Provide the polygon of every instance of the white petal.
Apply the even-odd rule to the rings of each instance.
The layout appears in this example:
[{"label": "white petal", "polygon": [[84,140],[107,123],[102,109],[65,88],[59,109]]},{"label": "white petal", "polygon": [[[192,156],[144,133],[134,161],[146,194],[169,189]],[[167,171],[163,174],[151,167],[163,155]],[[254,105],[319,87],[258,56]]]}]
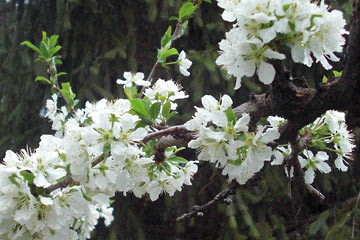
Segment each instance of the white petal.
[{"label": "white petal", "polygon": [[316,155],[315,157],[316,159],[321,161],[325,161],[329,159],[329,157],[327,153],[323,151],[319,151]]},{"label": "white petal", "polygon": [[217,108],[219,104],[218,102],[213,96],[209,95],[206,95],[202,97],[201,102],[202,100],[202,105],[203,105],[205,109],[209,110],[213,110]]},{"label": "white petal", "polygon": [[50,186],[50,184],[46,179],[43,174],[43,173],[40,172],[34,179],[34,184],[39,187],[46,187]]},{"label": "white petal", "polygon": [[257,73],[260,81],[267,85],[272,83],[273,79],[274,81],[275,73],[276,73],[274,67],[270,64],[265,62],[261,62],[261,63],[258,69]]},{"label": "white petal", "polygon": [[236,19],[233,12],[231,11],[229,11],[225,10],[222,15],[222,17],[225,21],[232,22],[236,20]]},{"label": "white petal", "polygon": [[224,111],[228,109],[230,106],[231,108],[231,106],[233,102],[231,98],[229,97],[231,96],[225,95],[221,98],[221,110]]},{"label": "white petal", "polygon": [[337,168],[342,171],[347,171],[348,169],[348,168],[344,163],[344,158],[343,160],[342,156],[338,155],[338,156],[335,161],[335,164],[336,168]]},{"label": "white petal", "polygon": [[235,90],[239,89],[241,86],[241,77],[237,77],[236,82],[234,89]]},{"label": "white petal", "polygon": [[264,43],[267,43],[274,39],[276,37],[276,33],[272,28],[269,28],[265,29],[261,29],[259,32],[260,36]]},{"label": "white petal", "polygon": [[283,153],[277,150],[276,150],[272,152],[274,153],[273,154],[275,158],[271,163],[271,165],[279,165],[283,164],[284,157]]},{"label": "white petal", "polygon": [[325,162],[320,162],[316,164],[316,166],[319,171],[323,173],[327,173],[331,172],[331,169],[329,165]]},{"label": "white petal", "polygon": [[312,184],[314,180],[315,176],[315,173],[313,169],[312,168],[308,168],[305,172],[304,179],[305,179],[305,183],[308,184]]},{"label": "white petal", "polygon": [[211,121],[215,124],[222,127],[226,127],[228,125],[228,121],[227,117],[225,113],[221,111],[214,111],[212,114]]},{"label": "white petal", "polygon": [[47,205],[48,206],[53,204],[54,202],[51,198],[47,197],[40,196],[40,200],[43,205]]},{"label": "white petal", "polygon": [[236,122],[234,127],[237,132],[249,131],[248,130],[248,125],[250,121],[250,117],[249,114],[245,113],[243,113],[241,118],[236,121],[238,122]]}]

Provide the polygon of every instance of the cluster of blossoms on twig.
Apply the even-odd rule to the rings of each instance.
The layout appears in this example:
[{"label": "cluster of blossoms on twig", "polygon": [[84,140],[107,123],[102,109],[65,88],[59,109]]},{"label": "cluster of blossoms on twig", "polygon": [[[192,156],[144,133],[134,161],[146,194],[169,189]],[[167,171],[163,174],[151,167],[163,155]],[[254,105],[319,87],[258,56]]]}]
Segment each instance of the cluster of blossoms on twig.
[{"label": "cluster of blossoms on twig", "polygon": [[[306,126],[300,131],[300,135],[311,134],[311,140],[298,157],[301,166],[305,171],[304,180],[306,184],[312,184],[315,177],[315,171],[317,170],[322,173],[331,173],[331,166],[326,162],[330,158],[327,152],[333,153],[335,158],[334,163],[336,168],[342,171],[347,171],[348,169],[346,159],[352,159],[352,153],[355,147],[353,134],[348,130],[345,121],[345,114],[334,110],[329,110],[322,116],[318,118],[312,123]],[[284,146],[278,146],[275,152],[276,159],[270,164],[275,165],[279,165],[283,164],[284,157],[291,155],[291,147],[288,145]],[[293,169],[291,168],[289,173],[287,168],[286,172],[291,178],[293,175]],[[284,122],[284,119],[279,118],[279,123]]]},{"label": "cluster of blossoms on twig", "polygon": [[283,60],[287,57],[281,52],[284,45],[291,49],[291,56],[294,62],[302,63],[310,67],[313,62],[312,56],[326,69],[332,68],[327,59],[334,61],[339,61],[339,58],[333,52],[341,52],[345,41],[343,35],[348,33],[344,28],[346,23],[341,12],[337,10],[328,11],[328,6],[322,0],[319,4],[306,0],[218,0],[218,5],[225,10],[222,15],[224,21],[235,22],[233,27],[230,31],[226,33],[226,38],[219,43],[221,53],[216,62],[227,70],[228,74],[236,77],[236,82],[235,89],[241,88],[241,80],[243,76],[252,77],[256,71],[260,81],[266,84],[272,83],[275,75],[275,69],[269,61],[274,60]]},{"label": "cluster of blossoms on twig", "polygon": [[[191,185],[191,178],[197,170],[196,162],[186,160],[175,154],[180,150],[175,147],[166,147],[162,161],[156,161],[154,150],[157,140],[153,140],[147,143],[140,142],[143,138],[155,130],[149,125],[141,124],[141,118],[133,111],[139,111],[144,105],[135,105],[139,102],[126,99],[111,101],[103,99],[94,104],[87,102],[84,109],[78,109],[73,116],[67,116],[67,112],[57,108],[57,98],[55,94],[47,103],[47,116],[54,121],[53,128],[56,132],[55,136],[51,135],[43,135],[38,148],[31,152],[23,150],[18,155],[11,151],[7,151],[3,163],[0,167],[0,180],[1,184],[0,193],[0,239],[85,239],[90,237],[90,232],[94,229],[99,217],[105,217],[105,222],[108,226],[113,218],[109,200],[118,192],[126,193],[131,192],[140,197],[147,193],[152,200],[156,200],[163,191],[172,196],[175,191],[180,191],[184,184]],[[187,97],[180,87],[171,81],[166,81],[159,79],[152,88],[146,89],[145,94],[147,101],[158,108],[157,113],[147,119],[157,124],[164,121],[176,106],[174,100]],[[119,82],[126,85],[139,83],[145,85],[141,81],[141,73],[132,75],[124,74],[130,82]],[[65,179],[69,179],[68,185],[52,188]]]},{"label": "cluster of blossoms on twig", "polygon": [[[183,148],[172,146],[160,147],[162,130],[168,130],[167,121],[176,114],[177,105],[174,101],[188,97],[177,83],[160,79],[151,84],[154,71],[158,65],[178,64],[182,74],[189,77],[191,63],[184,51],[180,53],[170,45],[185,32],[188,18],[197,7],[191,2],[186,2],[180,10],[177,27],[173,33],[170,26],[162,38],[157,61],[146,81],[143,73],[124,72],[124,80],[118,78],[117,83],[123,86],[127,99],[109,100],[103,99],[95,103],[86,103],[85,108],[74,110],[77,102],[68,82],[58,87],[57,78],[65,73],[57,73],[55,66],[60,56],[53,55],[62,48],[56,45],[58,35],[48,38],[44,32],[42,44],[49,47],[40,49],[28,42],[23,43],[39,54],[39,59],[51,64],[50,79],[39,77],[35,79],[51,85],[57,92],[46,103],[46,115],[52,122],[53,135],[43,135],[38,148],[33,151],[21,150],[20,155],[8,150],[0,167],[0,239],[49,239],[53,240],[74,239],[87,239],[101,216],[109,226],[113,219],[111,201],[116,192],[131,193],[138,197],[149,195],[151,200],[156,200],[163,191],[171,196],[185,185],[191,185],[191,179],[198,169],[197,161],[189,161],[177,155]],[[275,69],[268,61],[272,59],[284,60],[286,56],[280,51],[284,45],[290,47],[293,61],[312,66],[312,56],[327,69],[332,68],[327,60],[339,61],[333,52],[340,52],[344,43],[345,25],[341,12],[334,10],[330,12],[323,0],[318,5],[307,0],[218,0],[218,5],[225,9],[222,16],[227,21],[236,23],[220,43],[221,54],[215,62],[225,67],[229,74],[237,78],[235,89],[240,88],[242,76],[253,76],[255,71],[263,83],[270,84],[275,77]],[[181,128],[196,134],[196,138],[188,139],[188,147],[199,151],[198,160],[213,162],[230,181],[234,179],[240,184],[244,184],[265,166],[266,162],[276,165],[285,164],[284,160],[293,153],[290,144],[279,145],[275,142],[280,136],[280,127],[286,120],[279,117],[269,116],[266,124],[262,123],[250,129],[250,114],[244,113],[238,118],[232,110],[232,99],[226,94],[218,102],[214,97],[207,95],[202,98],[202,108],[197,107],[193,118],[184,124]],[[333,165],[340,170],[347,171],[346,159],[350,159],[354,147],[353,138],[345,123],[345,114],[334,111],[329,111],[312,123],[300,130],[300,136],[311,134],[311,140],[297,152],[296,159],[305,171],[305,184],[313,183],[316,170],[326,174],[331,171],[328,152],[332,152],[336,158]],[[58,107],[58,96],[63,97],[67,106]],[[167,58],[178,54],[178,61],[167,63]],[[286,168],[288,176],[292,178],[293,170]]]},{"label": "cluster of blossoms on twig", "polygon": [[229,180],[235,179],[241,184],[245,184],[253,175],[261,170],[264,165],[265,161],[270,161],[273,152],[271,147],[267,146],[267,144],[279,138],[280,134],[278,130],[278,126],[266,125],[258,125],[255,132],[249,130],[250,115],[244,114],[237,120],[231,108],[232,102],[231,98],[227,95],[222,96],[221,103],[211,96],[207,95],[202,98],[203,108],[197,108],[194,118],[184,124],[190,130],[197,131],[197,138],[189,142],[189,148],[199,149],[198,159],[208,161],[215,163],[217,167],[223,168],[222,174],[229,176]]}]

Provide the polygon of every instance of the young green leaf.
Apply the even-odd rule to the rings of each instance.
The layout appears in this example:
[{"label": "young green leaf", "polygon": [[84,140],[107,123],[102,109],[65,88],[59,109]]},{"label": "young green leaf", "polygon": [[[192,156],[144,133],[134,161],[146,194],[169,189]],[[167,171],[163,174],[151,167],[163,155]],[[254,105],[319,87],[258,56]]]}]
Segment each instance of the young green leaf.
[{"label": "young green leaf", "polygon": [[133,110],[137,113],[136,114],[140,116],[141,117],[145,117],[149,119],[151,119],[150,113],[149,113],[148,109],[147,109],[143,99],[133,98],[135,99],[131,99],[130,101],[132,109]]},{"label": "young green leaf", "polygon": [[167,160],[173,162],[182,164],[186,164],[188,161],[187,159],[174,155],[173,155],[169,157],[168,156]]},{"label": "young green leaf", "polygon": [[168,19],[171,21],[173,20],[178,21],[179,18],[175,16],[173,16]]},{"label": "young green leaf", "polygon": [[67,73],[65,72],[61,72],[55,75],[58,77],[63,76],[63,75],[67,75]]},{"label": "young green leaf", "polygon": [[61,48],[61,46],[57,46],[55,47],[50,49],[49,54],[48,52],[49,57],[51,57],[58,52]]},{"label": "young green leaf", "polygon": [[167,118],[169,114],[171,109],[171,105],[170,101],[168,101],[163,105],[162,112],[162,116],[166,118]]},{"label": "young green leaf", "polygon": [[69,107],[73,107],[75,106],[74,102],[76,95],[77,94],[73,93],[69,82],[65,82],[67,83],[62,83],[62,85],[60,86],[62,86],[61,90],[60,90],[65,99],[69,104]]},{"label": "young green leaf", "polygon": [[150,108],[150,111],[151,119],[153,119],[153,120],[157,118],[160,112],[161,104],[160,102],[155,102],[157,103],[152,104]]},{"label": "young green leaf", "polygon": [[56,46],[59,36],[57,35],[52,35],[49,40],[49,47],[52,48]]},{"label": "young green leaf", "polygon": [[184,19],[188,17],[195,11],[196,7],[193,4],[192,2],[188,2],[184,3],[179,12],[179,19],[182,20],[186,20]]},{"label": "young green leaf", "polygon": [[334,70],[333,73],[335,77],[340,77],[342,74],[342,72],[339,72]]},{"label": "young green leaf", "polygon": [[169,49],[163,48],[158,51],[158,58],[159,62],[163,63],[166,62],[166,58],[170,56],[178,54],[178,53],[177,49],[173,48]]},{"label": "young green leaf", "polygon": [[111,149],[111,144],[108,142],[106,142],[103,147],[103,153],[106,155],[110,153]]},{"label": "young green leaf", "polygon": [[21,174],[26,182],[27,181],[29,184],[32,184],[35,177],[30,171],[28,171],[24,170],[20,172],[20,176]]},{"label": "young green leaf", "polygon": [[161,47],[164,48],[165,48],[165,47],[172,39],[172,35],[171,37],[172,29],[170,25],[167,30],[163,36],[161,40]]},{"label": "young green leaf", "polygon": [[322,79],[322,83],[327,83],[328,82],[328,78],[324,75]]},{"label": "young green leaf", "polygon": [[44,41],[43,40],[40,44],[40,53],[43,57],[48,58],[49,56],[48,51],[48,47]]},{"label": "young green leaf", "polygon": [[40,49],[38,48],[30,42],[28,41],[24,41],[19,45],[25,45],[37,53],[40,54]]},{"label": "young green leaf", "polygon": [[133,97],[131,89],[132,88],[126,87],[125,86],[124,91],[128,99],[131,100],[133,99]]},{"label": "young green leaf", "polygon": [[226,111],[226,116],[228,120],[229,124],[231,121],[234,125],[236,123],[236,119],[237,120],[235,115],[231,107],[229,107]]},{"label": "young green leaf", "polygon": [[47,37],[47,33],[44,31],[42,33],[42,38],[43,36],[42,41],[46,41]]},{"label": "young green leaf", "polygon": [[50,80],[46,78],[41,76],[37,76],[35,79],[35,82],[40,81],[40,82],[44,82],[49,84],[52,85],[51,81]]}]

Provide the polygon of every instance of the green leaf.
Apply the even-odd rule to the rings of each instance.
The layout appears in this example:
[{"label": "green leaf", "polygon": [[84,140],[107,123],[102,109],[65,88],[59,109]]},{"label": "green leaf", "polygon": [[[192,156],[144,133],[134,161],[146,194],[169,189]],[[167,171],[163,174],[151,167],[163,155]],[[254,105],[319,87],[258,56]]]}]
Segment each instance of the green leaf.
[{"label": "green leaf", "polygon": [[130,87],[126,87],[125,86],[124,91],[126,95],[129,100],[132,100],[133,98],[132,92]]},{"label": "green leaf", "polygon": [[150,108],[150,114],[152,120],[153,118],[153,120],[157,118],[160,112],[161,104],[160,102],[155,102],[157,103],[152,104]]},{"label": "green leaf", "polygon": [[44,30],[42,33],[42,38],[43,36],[42,41],[45,41],[47,38],[47,34]]},{"label": "green leaf", "polygon": [[161,165],[164,170],[168,173],[172,172],[171,171],[171,166],[166,162],[161,162]]},{"label": "green leaf", "polygon": [[177,49],[173,48],[169,49],[163,48],[159,50],[158,54],[158,58],[159,62],[163,63],[166,62],[166,58],[173,55],[177,55],[178,53]]},{"label": "green leaf", "polygon": [[86,200],[90,202],[92,201],[91,197],[87,194],[81,189],[82,194],[85,200]]},{"label": "green leaf", "polygon": [[235,115],[231,107],[229,107],[226,111],[226,116],[228,120],[228,122],[233,122],[231,123],[235,124],[237,120]]},{"label": "green leaf", "polygon": [[173,155],[169,157],[168,156],[167,160],[173,162],[182,164],[186,164],[188,161],[187,159],[174,155]]},{"label": "green leaf", "polygon": [[132,108],[140,117],[145,117],[149,119],[151,119],[150,113],[149,113],[148,109],[147,109],[143,99],[133,98],[135,99],[131,99],[130,101]]},{"label": "green leaf", "polygon": [[324,75],[322,79],[322,83],[327,83],[328,82],[328,78]]},{"label": "green leaf", "polygon": [[106,142],[103,147],[103,153],[106,155],[110,153],[111,149],[111,144],[108,142]]},{"label": "green leaf", "polygon": [[167,120],[171,119],[172,117],[178,114],[178,113],[179,112],[173,111],[169,113],[166,117]]},{"label": "green leaf", "polygon": [[49,57],[51,57],[61,49],[61,46],[57,46],[55,47],[50,49],[50,50],[48,54]]},{"label": "green leaf", "polygon": [[291,30],[294,31],[295,31],[295,29],[296,27],[294,22],[292,21],[288,21],[288,24]]},{"label": "green leaf", "polygon": [[203,0],[204,2],[211,3],[211,0]]},{"label": "green leaf", "polygon": [[342,74],[342,72],[339,72],[334,70],[333,73],[334,76],[336,77],[340,77]]},{"label": "green leaf", "polygon": [[162,112],[162,116],[166,118],[168,117],[171,109],[171,105],[170,101],[168,101],[163,105]]},{"label": "green leaf", "polygon": [[196,8],[193,4],[192,2],[187,2],[185,3],[184,3],[179,12],[179,19],[182,20],[183,20],[188,17],[194,12]]},{"label": "green leaf", "polygon": [[40,81],[40,82],[44,82],[49,84],[52,85],[51,81],[50,80],[46,78],[41,76],[37,76],[35,79],[35,82]]},{"label": "green leaf", "polygon": [[178,21],[179,18],[175,16],[173,16],[168,19],[171,21],[173,20]]},{"label": "green leaf", "polygon": [[28,41],[24,41],[19,45],[25,45],[37,53],[40,54],[40,49],[38,48],[30,42]]},{"label": "green leaf", "polygon": [[73,93],[69,82],[65,82],[67,83],[62,83],[62,86],[61,90],[60,90],[63,95],[65,99],[69,104],[69,106],[70,108],[75,106],[74,102],[76,95],[77,94]]},{"label": "green leaf", "polygon": [[163,36],[161,40],[161,47],[164,48],[172,39],[172,35],[171,37],[172,29],[170,25],[167,30]]},{"label": "green leaf", "polygon": [[51,48],[55,47],[59,37],[58,35],[52,35],[49,40],[49,47]]},{"label": "green leaf", "polygon": [[26,182],[27,181],[29,184],[32,184],[35,177],[30,171],[28,171],[24,170],[20,172],[20,176],[21,174]]},{"label": "green leaf", "polygon": [[58,77],[63,76],[63,75],[67,75],[67,73],[65,72],[61,72],[55,75]]},{"label": "green leaf", "polygon": [[284,12],[285,12],[290,8],[292,4],[284,4],[286,5],[282,5],[284,6],[282,7]]},{"label": "green leaf", "polygon": [[8,178],[12,184],[14,184],[18,187],[20,187],[20,185],[16,180],[15,178],[19,178],[15,173],[10,176]]},{"label": "green leaf", "polygon": [[48,47],[44,41],[40,43],[40,54],[46,58],[47,58],[49,57],[48,52]]}]

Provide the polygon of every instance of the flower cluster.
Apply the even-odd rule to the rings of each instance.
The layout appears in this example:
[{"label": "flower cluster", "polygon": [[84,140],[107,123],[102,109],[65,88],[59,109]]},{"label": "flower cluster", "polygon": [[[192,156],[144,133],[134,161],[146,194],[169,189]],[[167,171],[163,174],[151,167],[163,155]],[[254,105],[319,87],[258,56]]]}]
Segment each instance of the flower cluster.
[{"label": "flower cluster", "polygon": [[339,58],[333,52],[341,52],[345,41],[343,35],[348,32],[344,29],[345,23],[341,12],[336,10],[328,11],[328,7],[323,0],[318,4],[314,3],[309,0],[290,0],[286,1],[278,0],[218,0],[218,5],[225,9],[222,15],[223,19],[231,22],[235,22],[234,26],[230,31],[226,33],[226,38],[219,43],[220,51],[221,55],[217,58],[216,63],[224,67],[230,75],[236,77],[236,81],[235,90],[241,86],[241,80],[243,76],[252,77],[256,71],[260,81],[266,84],[272,83],[275,75],[275,70],[268,60],[277,59],[282,60],[287,57],[283,54],[278,52],[282,45],[290,47],[293,61],[301,63],[310,67],[313,62],[312,56],[326,69],[332,68],[327,59],[334,61],[339,61]]},{"label": "flower cluster", "polygon": [[[301,167],[305,169],[305,175],[304,177],[305,183],[309,184],[313,183],[315,176],[315,171],[317,170],[322,173],[327,173],[331,172],[331,166],[325,161],[329,160],[329,156],[325,151],[334,153],[336,157],[334,164],[336,168],[342,171],[347,171],[348,169],[346,159],[352,159],[352,153],[355,146],[353,143],[353,135],[347,128],[345,121],[345,114],[334,110],[329,110],[322,116],[318,118],[312,123],[304,127],[300,132],[301,135],[307,134],[311,134],[311,140],[307,148],[303,150],[301,154],[298,157]],[[278,146],[274,154],[276,157],[274,161],[272,161],[271,165],[279,165],[283,164],[284,157],[291,154],[291,147],[288,145],[284,146]],[[293,168],[290,173],[287,172],[288,176],[292,177]],[[285,120],[281,118],[278,118],[279,124]],[[313,154],[313,150],[317,150],[317,154]]]},{"label": "flower cluster", "polygon": [[[155,130],[140,121],[143,121],[136,113],[135,101],[124,99],[110,101],[103,99],[95,103],[86,103],[85,108],[77,110],[73,115],[57,109],[57,98],[55,94],[51,100],[47,101],[47,115],[53,122],[53,129],[58,133],[54,135],[43,135],[38,148],[31,152],[23,150],[18,154],[8,150],[0,168],[0,239],[87,239],[97,223],[99,217],[103,217],[107,226],[113,219],[110,199],[117,192],[127,193],[132,192],[139,197],[148,194],[152,200],[156,200],[163,191],[172,195],[184,185],[191,185],[191,178],[197,171],[196,161],[189,161],[176,155],[180,149],[173,147],[165,149],[162,160],[156,159],[154,150],[158,140],[155,139],[145,144],[141,142],[143,138]],[[176,107],[174,100],[186,98],[185,92],[180,91],[180,87],[170,81],[159,80],[153,88],[148,88],[145,94],[151,101],[159,101],[159,110],[166,104]],[[144,85],[139,74],[124,74],[131,84],[139,84]],[[60,182],[67,182],[67,184],[57,186]]]},{"label": "flower cluster", "polygon": [[232,102],[231,98],[227,95],[222,96],[221,103],[211,96],[207,95],[202,98],[202,104],[205,108],[197,108],[194,118],[187,122],[185,125],[189,130],[197,131],[197,138],[189,142],[188,146],[195,149],[199,149],[200,153],[197,159],[208,161],[215,163],[217,167],[223,168],[223,174],[229,176],[229,180],[235,179],[241,184],[245,184],[253,175],[261,170],[264,165],[265,161],[270,161],[273,154],[272,148],[266,145],[277,139],[280,135],[277,126],[267,125],[258,125],[255,132],[249,131],[250,115],[244,114],[237,120],[231,108]]},{"label": "flower cluster", "polygon": [[[312,138],[310,146],[318,149],[336,153],[336,158],[334,162],[336,168],[342,171],[347,171],[348,169],[346,159],[351,159],[353,150],[355,147],[352,133],[350,133],[345,122],[345,114],[334,110],[328,110],[322,117],[318,118],[311,124],[304,128],[311,132]],[[305,175],[305,183],[311,184],[315,176],[314,170],[318,170],[323,173],[329,173],[331,170],[330,166],[324,162],[330,158],[326,152],[320,151],[315,155],[309,150],[305,150],[303,153],[304,157],[299,155],[299,160],[303,168],[306,168]]]}]

